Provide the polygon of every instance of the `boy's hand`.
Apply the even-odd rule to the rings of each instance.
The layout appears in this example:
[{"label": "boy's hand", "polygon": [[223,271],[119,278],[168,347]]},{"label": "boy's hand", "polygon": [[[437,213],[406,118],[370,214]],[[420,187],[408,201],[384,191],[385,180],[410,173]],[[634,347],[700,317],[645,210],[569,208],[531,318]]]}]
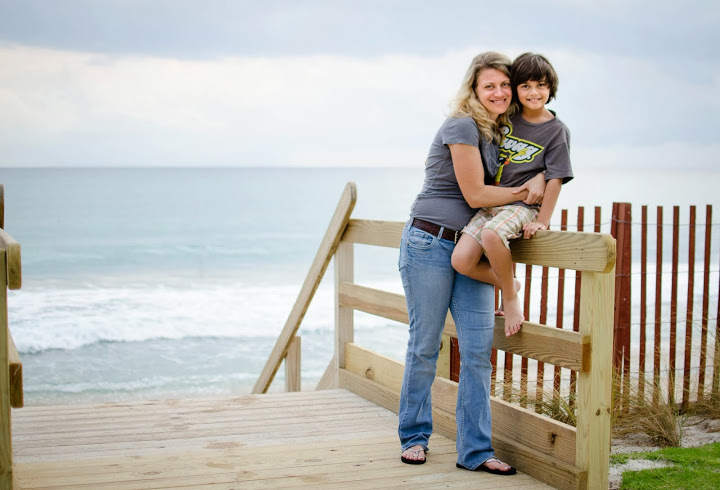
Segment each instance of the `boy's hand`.
[{"label": "boy's hand", "polygon": [[529,239],[532,236],[539,230],[547,230],[547,227],[543,222],[534,221],[533,222],[525,224],[523,228],[524,231],[523,236],[525,239]]}]

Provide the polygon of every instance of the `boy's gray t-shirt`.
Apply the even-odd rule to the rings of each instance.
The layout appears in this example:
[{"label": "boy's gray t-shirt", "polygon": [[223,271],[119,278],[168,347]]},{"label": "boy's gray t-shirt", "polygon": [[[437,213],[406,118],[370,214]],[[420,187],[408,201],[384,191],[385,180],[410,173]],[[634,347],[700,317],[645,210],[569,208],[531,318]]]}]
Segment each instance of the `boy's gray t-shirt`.
[{"label": "boy's gray t-shirt", "polygon": [[[505,137],[500,146],[500,169],[495,177],[495,184],[504,187],[515,187],[520,186],[539,173],[544,171],[546,181],[551,179],[560,178],[564,184],[572,180],[573,176],[569,154],[570,142],[570,136],[568,128],[556,117],[548,121],[540,123],[531,123],[522,118],[521,114],[516,114],[510,118],[510,126],[503,127]],[[519,201],[512,203],[529,207],[533,207]]]},{"label": "boy's gray t-shirt", "polygon": [[455,230],[461,230],[470,220],[477,210],[470,207],[463,196],[456,178],[448,144],[465,144],[481,148],[481,154],[486,153],[481,146],[481,136],[476,124],[471,117],[449,117],[439,129],[431,145],[426,162],[424,185],[412,206],[410,214],[411,218],[419,218]]}]

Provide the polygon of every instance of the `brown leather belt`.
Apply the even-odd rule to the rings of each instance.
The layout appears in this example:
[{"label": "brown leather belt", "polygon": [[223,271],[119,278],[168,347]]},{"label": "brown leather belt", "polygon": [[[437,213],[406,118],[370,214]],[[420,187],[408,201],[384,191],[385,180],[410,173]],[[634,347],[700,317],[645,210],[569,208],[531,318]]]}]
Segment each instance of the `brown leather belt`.
[{"label": "brown leather belt", "polygon": [[[414,218],[411,225],[415,227],[431,234],[456,243],[460,236],[460,232],[447,228],[441,226],[434,223],[417,218]],[[442,235],[440,235],[440,231],[442,228]]]}]

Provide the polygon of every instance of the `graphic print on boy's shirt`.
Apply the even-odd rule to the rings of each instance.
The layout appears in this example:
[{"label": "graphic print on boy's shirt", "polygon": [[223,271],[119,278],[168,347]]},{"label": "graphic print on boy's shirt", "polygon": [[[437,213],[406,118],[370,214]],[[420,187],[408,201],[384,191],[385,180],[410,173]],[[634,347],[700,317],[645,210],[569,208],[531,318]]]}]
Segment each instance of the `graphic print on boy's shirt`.
[{"label": "graphic print on boy's shirt", "polygon": [[545,148],[530,141],[519,138],[512,135],[512,126],[503,126],[502,131],[505,136],[500,145],[499,152],[499,156],[500,166],[494,180],[494,184],[499,186],[504,167],[509,164],[519,164],[527,162],[532,162]]}]

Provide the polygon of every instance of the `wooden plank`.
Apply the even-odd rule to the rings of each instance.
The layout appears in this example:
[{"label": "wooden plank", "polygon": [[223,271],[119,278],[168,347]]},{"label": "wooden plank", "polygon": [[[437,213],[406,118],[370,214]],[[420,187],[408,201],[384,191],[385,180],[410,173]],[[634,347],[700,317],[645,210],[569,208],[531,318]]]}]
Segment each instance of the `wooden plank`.
[{"label": "wooden plank", "polygon": [[632,235],[631,210],[631,203],[618,203],[613,203],[612,232],[617,240],[618,255],[617,259],[615,280],[614,315],[614,358],[613,362],[615,373],[622,376],[622,389],[619,404],[624,412],[628,410],[627,401],[630,394],[630,339],[631,317],[631,257],[632,247],[631,239]]},{"label": "wooden plank", "polygon": [[[342,420],[342,417],[352,416],[354,422],[374,417],[372,407],[362,407],[331,405],[325,408],[301,412],[283,407],[265,409],[266,417],[260,411],[245,417],[243,411],[238,412],[232,417],[198,419],[178,418],[174,417],[170,423],[166,419],[158,418],[140,423],[136,423],[131,419],[115,420],[113,428],[109,428],[107,422],[103,423],[90,418],[85,425],[75,424],[71,427],[41,426],[34,430],[26,429],[15,435],[14,442],[23,442],[23,447],[28,448],[50,440],[54,441],[54,445],[70,445],[75,441],[81,441],[85,444],[113,444],[117,442],[164,439],[164,435],[168,430],[180,434],[185,439],[215,435],[223,435],[228,426],[232,425],[236,434],[242,434],[260,424],[264,424],[263,430],[270,432],[278,430],[286,430],[289,425],[298,426],[304,423],[319,421],[329,424]],[[117,440],[109,441],[105,437],[111,432],[116,436]]]},{"label": "wooden plank", "polygon": [[341,237],[349,220],[357,198],[356,183],[350,182],[346,186],[313,262],[307,275],[297,299],[269,357],[252,391],[254,393],[266,393],[277,371],[282,360],[285,356],[290,342],[295,335],[320,283],[332,257],[340,242]]},{"label": "wooden plank", "polygon": [[[565,285],[565,269],[559,269],[558,272],[557,298],[556,303],[556,328],[563,329],[564,309]],[[555,400],[560,396],[561,374],[561,369],[558,365],[554,366],[553,396]],[[561,231],[567,231],[567,226],[568,214],[566,209],[563,209],[561,215]]]},{"label": "wooden plank", "polygon": [[[399,393],[401,389],[404,367],[402,363],[388,357],[381,355],[355,344],[349,343],[345,345],[346,364],[345,368],[349,371],[371,380],[373,380]],[[396,408],[393,412],[398,413]]]},{"label": "wooden plank", "polygon": [[299,407],[320,403],[324,400],[329,400],[333,403],[340,403],[344,396],[344,390],[334,390],[329,392],[269,393],[264,396],[244,395],[220,399],[210,398],[172,399],[101,403],[78,404],[69,406],[63,406],[63,410],[59,413],[57,407],[52,405],[45,406],[41,405],[26,408],[15,422],[19,424],[26,423],[31,426],[37,420],[42,420],[50,416],[53,420],[61,420],[66,421],[74,419],[83,419],[91,415],[95,418],[109,418],[124,416],[136,418],[143,415],[184,415],[192,413],[213,413],[236,410],[245,406],[260,407],[290,405]]},{"label": "wooden plank", "polygon": [[511,241],[512,258],[514,262],[533,264],[548,267],[597,272],[607,272],[614,267],[616,256],[615,241],[608,234],[582,233],[567,231],[561,231],[539,230],[534,237],[528,240],[518,239]]},{"label": "wooden plank", "polygon": [[[653,371],[653,380],[655,387],[660,387],[661,350],[662,304],[662,277],[663,255],[663,210],[662,206],[658,206],[656,212],[656,246],[655,303],[654,334]],[[653,404],[656,405],[659,401],[659,389],[652,389]]]},{"label": "wooden plank", "polygon": [[[535,264],[543,266],[577,270],[585,270],[597,272],[606,272],[612,269],[615,263],[615,242],[609,235],[560,231],[541,230],[530,240],[519,239],[511,241],[512,258],[514,262]],[[347,242],[398,248],[405,223],[399,222],[363,220],[351,219],[342,239]]]},{"label": "wooden plank", "polygon": [[[589,363],[589,337],[580,333],[524,321],[521,331],[510,337],[504,336],[504,319],[496,316],[495,321],[494,348],[517,354],[577,371],[587,370]],[[339,299],[342,305],[361,311],[408,324],[406,303],[403,295],[383,291],[349,283],[343,283],[338,286],[339,290]],[[458,337],[452,316],[447,314],[444,333],[454,337]]]},{"label": "wooden plank", "polygon": [[[720,362],[717,361],[720,360],[720,302],[718,300],[717,305],[715,333],[714,361],[712,365],[713,372],[711,390],[711,398],[714,403],[720,403]],[[720,290],[720,283],[718,287]]]},{"label": "wooden plank", "polygon": [[[168,467],[182,467],[182,457],[189,454],[183,451],[171,451],[164,454],[145,455],[141,461],[134,454],[110,459],[91,455],[85,459],[74,461],[72,465],[67,465],[63,468],[54,468],[51,473],[47,471],[48,463],[53,464],[53,461],[28,463],[22,463],[22,468],[30,474],[26,478],[33,479],[44,478],[53,474],[58,476],[112,472],[114,466],[123,466],[135,464],[138,471],[142,471],[163,462]],[[250,451],[243,447],[232,447],[214,450],[206,449],[197,451],[197,457],[192,459],[199,463],[206,464],[220,458],[242,458],[243,463],[254,466],[273,463],[270,457],[279,449],[276,444],[254,448]],[[339,448],[338,453],[346,449],[350,451],[354,450],[360,454],[371,454],[375,448],[390,448],[397,449],[398,443],[396,434],[387,433],[382,436],[364,437],[347,440],[347,444]],[[326,440],[321,442],[305,443],[299,443],[292,448],[301,453],[309,450],[316,449],[323,451],[336,449],[338,445],[338,440]],[[288,460],[289,466],[312,465],[319,461],[305,461],[301,458],[294,457]],[[451,446],[448,441],[442,446]],[[379,406],[376,410],[383,410]]]},{"label": "wooden plank", "polygon": [[[574,428],[491,396],[491,408],[493,415],[493,431],[519,444],[530,447],[569,464],[574,464],[576,432]],[[363,378],[369,379],[399,394],[401,385],[404,367],[401,363],[353,344],[348,344],[346,348],[347,370]],[[457,383],[437,376],[432,387],[433,410],[438,409],[452,415],[455,411],[457,396]],[[368,399],[397,413],[396,400],[383,391],[380,400]]]},{"label": "wooden plank", "polygon": [[639,399],[645,400],[646,355],[647,317],[647,226],[647,216],[648,206],[644,204],[641,208],[641,228],[640,232],[641,240],[641,264],[640,287],[640,316],[639,320],[640,326],[638,373],[638,391]]},{"label": "wooden plank", "polygon": [[291,342],[288,348],[284,363],[285,365],[285,391],[290,392],[297,392],[301,391],[301,337],[296,335]]},{"label": "wooden plank", "polygon": [[7,338],[8,360],[9,373],[10,401],[11,407],[16,408],[22,408],[24,404],[23,379],[22,372],[22,365],[19,354],[9,329],[7,329]]},{"label": "wooden plank", "polygon": [[712,205],[706,205],[705,231],[704,252],[703,283],[703,297],[701,319],[701,331],[699,371],[698,376],[698,401],[702,401],[705,396],[705,387],[708,331],[708,320],[709,308],[710,286],[711,248],[712,226]]},{"label": "wooden plank", "polygon": [[368,220],[351,219],[341,240],[351,243],[354,243],[395,248],[399,248],[401,239],[402,231],[405,225],[404,222]]},{"label": "wooden plank", "polygon": [[582,333],[524,321],[520,332],[510,337],[504,336],[504,321],[502,317],[496,317],[493,344],[495,348],[558,366],[576,371],[588,371],[590,364],[590,337]]},{"label": "wooden plank", "polygon": [[8,233],[4,229],[0,228],[0,251],[6,250],[6,266],[7,273],[4,284],[7,284],[8,289],[15,290],[20,289],[22,284],[21,249],[20,244]]},{"label": "wooden plank", "polygon": [[364,374],[360,374],[350,371],[347,367],[339,371],[338,376],[340,388],[348,390],[380,406],[397,414],[399,410],[399,389],[386,386],[380,382],[367,378]]},{"label": "wooden plank", "polygon": [[[522,406],[526,407],[529,399],[528,394],[528,387],[529,361],[527,357],[521,356],[520,377],[520,394]],[[532,272],[533,268],[532,264],[525,264],[524,306],[523,307],[524,315],[529,321],[531,313],[531,296]],[[506,399],[510,397],[513,391],[509,389],[507,395],[504,396]],[[507,353],[505,356],[506,358],[506,373],[507,371],[507,357],[512,357],[512,354]],[[512,377],[508,380],[512,383]],[[513,373],[511,369],[509,373]]]},{"label": "wooden plank", "polygon": [[690,206],[688,245],[688,268],[686,312],[684,357],[683,370],[683,376],[682,411],[687,410],[690,402],[690,387],[692,347],[693,341],[692,337],[693,323],[694,293],[695,269],[696,225],[696,206]]},{"label": "wooden plank", "polygon": [[592,336],[591,370],[578,374],[576,462],[576,466],[587,471],[588,488],[607,489],[609,464],[612,372],[613,318],[614,274],[583,273],[581,294],[581,332]]},{"label": "wooden plank", "polygon": [[[547,267],[543,267],[541,277],[541,289],[540,310],[539,323],[544,325],[547,321],[548,286],[548,273],[549,271]],[[545,379],[545,363],[542,361],[538,361],[536,368],[536,379],[535,400],[543,400],[545,389],[544,383]],[[540,406],[539,403],[536,407],[537,412],[540,413]]]},{"label": "wooden plank", "polygon": [[[573,301],[574,305],[573,312],[573,331],[579,332],[580,304],[580,292],[582,276],[582,272],[576,270],[574,285],[574,294]],[[571,371],[570,376],[570,407],[574,408],[576,392],[576,385],[577,375],[575,371]],[[580,232],[584,231],[584,206],[578,206],[577,223],[577,231]]]},{"label": "wooden plank", "polygon": [[668,361],[668,404],[674,405],[676,397],[676,348],[677,326],[678,275],[679,271],[678,263],[679,259],[679,230],[680,226],[679,213],[679,206],[673,206],[672,242],[673,246],[672,255],[670,312],[669,360]]},{"label": "wooden plank", "polygon": [[[338,298],[342,305],[356,310],[361,311],[406,324],[409,324],[406,301],[404,295],[384,291],[347,282],[338,285],[338,289],[339,293]],[[451,336],[458,337],[452,317],[448,311],[445,323],[445,333]]]}]

